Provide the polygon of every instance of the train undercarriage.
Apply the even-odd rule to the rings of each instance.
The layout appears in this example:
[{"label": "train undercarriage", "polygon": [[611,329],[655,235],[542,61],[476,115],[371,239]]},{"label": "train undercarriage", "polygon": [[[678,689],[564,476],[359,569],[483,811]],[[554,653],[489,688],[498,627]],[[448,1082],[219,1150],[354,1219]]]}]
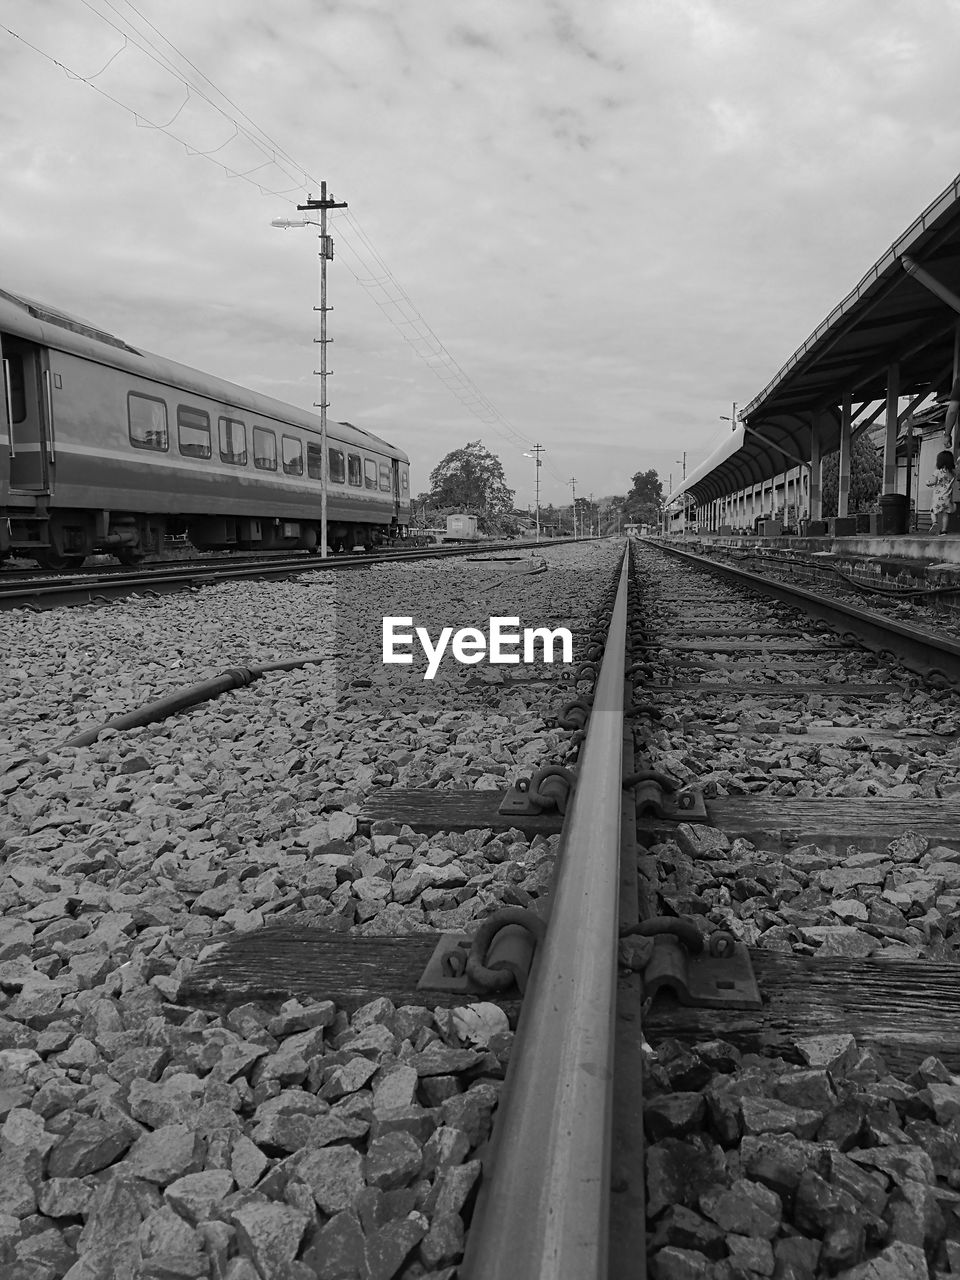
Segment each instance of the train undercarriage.
[{"label": "train undercarriage", "polygon": [[[167,516],[105,511],[73,510],[46,511],[39,506],[29,513],[11,513],[6,521],[0,521],[0,560],[10,557],[33,559],[42,567],[65,572],[81,567],[90,554],[111,554],[123,565],[135,566],[147,559],[163,558],[168,538],[184,538],[198,551],[238,550],[243,551],[304,550],[316,554],[320,551],[321,527],[319,521],[223,516]],[[390,525],[366,525],[329,519],[327,529],[328,552],[335,554],[359,548],[368,551],[406,534],[395,521]]]}]

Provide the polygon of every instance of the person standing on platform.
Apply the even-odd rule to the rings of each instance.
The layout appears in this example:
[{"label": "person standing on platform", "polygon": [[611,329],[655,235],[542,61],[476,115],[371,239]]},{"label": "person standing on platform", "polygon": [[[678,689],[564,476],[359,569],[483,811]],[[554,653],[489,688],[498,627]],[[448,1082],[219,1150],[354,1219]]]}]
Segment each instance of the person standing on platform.
[{"label": "person standing on platform", "polygon": [[935,524],[939,520],[939,528],[932,528],[931,532],[937,534],[947,534],[949,517],[956,509],[954,498],[955,476],[955,461],[953,453],[949,450],[939,452],[936,459],[936,469],[933,479],[927,482],[927,487],[933,487],[934,491],[932,496],[931,515]]}]

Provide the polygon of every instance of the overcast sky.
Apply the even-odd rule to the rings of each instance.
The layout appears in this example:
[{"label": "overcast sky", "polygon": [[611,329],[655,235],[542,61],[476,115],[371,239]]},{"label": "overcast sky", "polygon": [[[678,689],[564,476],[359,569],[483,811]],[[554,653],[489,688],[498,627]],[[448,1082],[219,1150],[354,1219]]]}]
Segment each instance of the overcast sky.
[{"label": "overcast sky", "polygon": [[569,502],[571,475],[580,494],[625,493],[634,472],[655,467],[665,482],[700,463],[722,438],[733,400],[745,405],[908,224],[960,171],[960,5],[941,0],[405,0],[123,0],[6,0],[0,9],[0,286],[80,314],[138,346],[306,407],[316,401],[317,242],[313,231],[271,228],[323,180],[349,210],[330,216],[336,255],[330,269],[330,415],[374,430],[410,453],[415,493],[447,451],[479,438],[500,457],[519,506],[533,503],[535,464],[522,453],[535,441],[545,445],[540,501]]}]

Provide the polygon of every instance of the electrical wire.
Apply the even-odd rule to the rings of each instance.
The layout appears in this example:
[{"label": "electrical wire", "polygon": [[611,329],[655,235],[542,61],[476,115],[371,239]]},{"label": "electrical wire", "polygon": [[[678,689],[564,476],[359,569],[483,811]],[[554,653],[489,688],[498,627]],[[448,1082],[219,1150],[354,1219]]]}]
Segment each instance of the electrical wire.
[{"label": "electrical wire", "polygon": [[[154,128],[184,147],[188,155],[201,157],[217,165],[228,178],[238,178],[253,185],[262,194],[281,199],[321,184],[208,77],[129,0],[126,6],[205,84],[237,114],[232,114],[221,106],[128,17],[110,0],[101,0],[129,30],[125,30],[88,0],[81,0],[87,9],[120,35],[123,43],[96,73],[85,76],[1,23],[0,28],[49,62],[133,116],[138,127]],[[357,270],[347,261],[346,268],[416,355],[473,416],[514,444],[532,445],[534,440],[512,424],[476,385],[431,328],[352,212],[336,218],[345,248],[357,260]],[[184,86],[185,99],[166,123],[155,122],[93,82],[132,45]],[[233,133],[215,147],[202,151],[170,129],[193,96],[201,99],[233,127]],[[244,170],[231,166],[217,156],[240,136],[263,155],[262,163]],[[295,185],[278,190],[257,180],[253,175],[272,165]],[[544,462],[554,479],[564,487],[567,483],[546,452]]]}]

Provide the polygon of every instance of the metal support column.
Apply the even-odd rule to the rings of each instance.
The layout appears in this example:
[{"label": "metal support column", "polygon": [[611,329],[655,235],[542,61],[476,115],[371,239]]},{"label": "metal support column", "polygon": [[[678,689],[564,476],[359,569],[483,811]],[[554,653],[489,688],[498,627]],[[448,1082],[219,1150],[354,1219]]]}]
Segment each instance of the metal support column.
[{"label": "metal support column", "polygon": [[811,434],[810,486],[809,495],[809,519],[819,521],[822,516],[821,459],[821,414],[817,412],[812,415]]},{"label": "metal support column", "polygon": [[838,473],[838,517],[844,517],[848,515],[851,474],[851,433],[852,411],[852,393],[849,388],[844,391],[841,406],[841,426]]},{"label": "metal support column", "polygon": [[886,420],[884,444],[883,473],[883,496],[897,493],[896,484],[897,475],[896,458],[896,444],[898,428],[899,369],[898,362],[892,362],[887,370],[886,405]]}]

